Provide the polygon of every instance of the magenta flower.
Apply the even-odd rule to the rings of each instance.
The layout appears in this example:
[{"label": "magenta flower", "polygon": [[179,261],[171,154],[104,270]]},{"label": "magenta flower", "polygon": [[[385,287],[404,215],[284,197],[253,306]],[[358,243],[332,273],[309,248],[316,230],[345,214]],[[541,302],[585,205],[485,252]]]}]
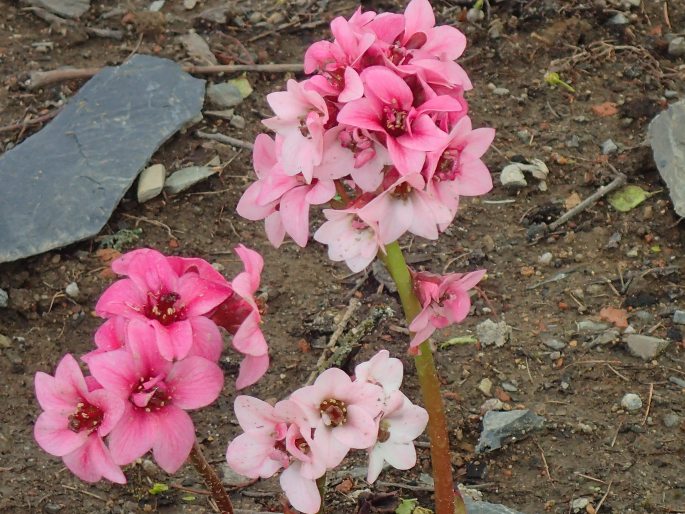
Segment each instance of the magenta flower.
[{"label": "magenta flower", "polygon": [[421,343],[429,338],[435,330],[463,321],[469,313],[471,304],[470,297],[468,291],[476,285],[485,274],[487,270],[480,270],[468,273],[451,273],[443,276],[425,272],[412,272],[415,291],[422,305],[423,309],[410,324],[409,329],[415,334],[410,344],[410,351],[415,351]]},{"label": "magenta flower", "polygon": [[372,66],[362,72],[365,96],[344,105],[337,117],[339,123],[368,130],[385,136],[385,142],[392,160],[400,173],[407,174],[420,171],[424,164],[426,153],[441,148],[448,136],[438,128],[427,113],[458,111],[463,108],[459,102],[448,96],[438,96],[427,101],[417,107],[413,107],[414,95],[406,82],[390,69],[379,66]]},{"label": "magenta flower", "polygon": [[[167,360],[182,359],[189,354],[194,344],[202,348],[208,345],[216,347],[217,332],[211,328],[208,315],[232,293],[228,283],[200,277],[199,270],[180,273],[174,269],[165,256],[155,250],[145,249],[128,253],[113,262],[111,267],[114,271],[128,277],[116,282],[103,293],[96,306],[96,313],[105,319],[116,316],[147,321],[154,330],[155,336],[150,342],[156,343],[162,356]],[[213,353],[212,350],[199,350],[198,353]]]},{"label": "magenta flower", "polygon": [[38,401],[44,411],[38,418],[34,427],[34,437],[43,450],[51,454],[62,458],[68,469],[81,479],[88,482],[96,482],[103,477],[115,483],[126,483],[125,477],[103,442],[103,438],[110,433],[122,417],[124,410],[124,402],[115,395],[103,389],[92,380],[90,389],[75,359],[67,353],[57,367],[54,377],[39,371],[35,377],[35,388]]},{"label": "magenta flower", "polygon": [[106,389],[125,401],[125,411],[118,424],[112,429],[109,437],[110,449],[114,462],[120,465],[129,464],[151,449],[158,465],[169,473],[175,473],[187,458],[195,440],[195,432],[193,422],[185,410],[203,407],[210,404],[218,397],[223,385],[223,373],[215,363],[201,357],[193,356],[172,363],[162,357],[154,343],[156,335],[154,326],[134,318],[129,322],[126,329],[125,348],[91,356],[89,366],[94,377]]},{"label": "magenta flower", "polygon": [[388,402],[379,421],[377,441],[369,451],[369,464],[367,476],[367,481],[372,484],[378,477],[383,468],[384,462],[397,469],[404,470],[412,468],[416,463],[416,452],[413,442],[425,429],[429,417],[427,411],[419,406],[413,405],[403,393],[395,390]]},{"label": "magenta flower", "polygon": [[333,468],[340,463],[351,448],[362,449],[372,446],[376,439],[377,431],[374,419],[380,413],[384,399],[383,391],[378,385],[362,382],[353,382],[345,372],[334,367],[323,372],[311,386],[303,387],[292,393],[290,399],[279,402],[276,406],[276,415],[301,427],[310,427],[314,429],[313,440],[322,451],[321,457],[327,468]]}]

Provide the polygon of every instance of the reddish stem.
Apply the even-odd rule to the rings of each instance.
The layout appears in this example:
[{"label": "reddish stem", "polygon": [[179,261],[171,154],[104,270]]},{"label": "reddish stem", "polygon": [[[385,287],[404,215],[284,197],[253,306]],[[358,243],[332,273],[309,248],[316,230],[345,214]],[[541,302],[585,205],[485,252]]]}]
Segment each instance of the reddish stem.
[{"label": "reddish stem", "polygon": [[220,510],[220,514],[234,514],[233,506],[227,493],[220,479],[213,468],[209,464],[202,453],[199,445],[196,440],[190,453],[190,460],[202,477],[207,487]]}]

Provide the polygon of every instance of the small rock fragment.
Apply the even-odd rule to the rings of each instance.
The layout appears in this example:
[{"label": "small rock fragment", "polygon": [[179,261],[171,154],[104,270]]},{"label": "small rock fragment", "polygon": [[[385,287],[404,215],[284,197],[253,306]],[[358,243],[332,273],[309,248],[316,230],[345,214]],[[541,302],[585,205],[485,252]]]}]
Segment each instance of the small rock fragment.
[{"label": "small rock fragment", "polygon": [[566,343],[563,342],[553,338],[544,338],[542,341],[543,345],[553,350],[559,351],[563,350],[566,346]]},{"label": "small rock fragment", "polygon": [[586,511],[586,507],[589,505],[590,501],[588,498],[575,498],[571,503],[571,507],[574,513],[577,513]]},{"label": "small rock fragment", "polygon": [[194,9],[197,4],[197,1],[199,0],[183,0],[183,5],[186,10],[190,10]]},{"label": "small rock fragment", "polygon": [[46,503],[43,508],[43,511],[47,514],[56,514],[62,511],[63,507],[62,505],[53,503]]},{"label": "small rock fragment", "polygon": [[473,500],[470,496],[464,494],[464,499],[465,505],[469,514],[523,514],[520,512],[512,509],[500,504],[495,504],[484,501]]},{"label": "small rock fragment", "polygon": [[626,25],[630,23],[630,21],[624,14],[619,12],[612,17],[607,21],[607,24],[611,25],[618,26]]},{"label": "small rock fragment", "polygon": [[[685,324],[685,311],[681,310],[676,310],[674,313],[673,318],[673,322],[676,324]],[[2,307],[2,290],[0,290],[0,307]]]},{"label": "small rock fragment", "polygon": [[501,321],[496,323],[489,319],[478,324],[476,328],[477,337],[482,346],[496,345],[496,347],[500,347],[504,346],[511,336],[512,328],[503,321]]},{"label": "small rock fragment", "polygon": [[480,382],[478,388],[481,392],[487,396],[492,396],[492,389],[493,385],[492,381],[488,378],[483,378]]},{"label": "small rock fragment", "polygon": [[0,288],[0,308],[6,308],[8,307],[9,297],[8,293],[4,290]]},{"label": "small rock fragment", "polygon": [[630,334],[623,337],[623,339],[627,346],[629,351],[633,356],[638,357],[646,361],[651,361],[663,353],[669,345],[669,341],[654,337],[638,334]]},{"label": "small rock fragment", "polygon": [[246,121],[243,116],[238,115],[234,115],[229,122],[231,126],[232,126],[239,129],[244,129],[246,126]]},{"label": "small rock fragment", "polygon": [[578,332],[583,333],[592,333],[601,332],[606,330],[610,328],[609,324],[595,322],[591,320],[584,320],[576,323]]},{"label": "small rock fragment", "polygon": [[504,409],[504,403],[497,398],[490,398],[481,405],[480,410],[481,415],[483,415],[487,412],[493,410],[498,411]]},{"label": "small rock fragment", "polygon": [[477,445],[475,451],[479,453],[492,451],[500,448],[509,441],[515,441],[524,438],[530,431],[541,428],[544,423],[544,418],[537,415],[529,409],[522,410],[514,410],[506,412],[494,411],[490,411],[485,414],[483,418],[483,428]]},{"label": "small rock fragment", "polygon": [[674,57],[678,57],[685,56],[685,37],[679,36],[672,39],[668,47],[668,54]]},{"label": "small rock fragment", "polygon": [[65,291],[66,294],[73,299],[78,299],[80,292],[78,285],[76,282],[71,282],[66,286]]},{"label": "small rock fragment", "polygon": [[675,376],[668,377],[670,382],[680,387],[685,389],[685,380]]},{"label": "small rock fragment", "polygon": [[159,195],[162,191],[164,187],[166,170],[164,164],[155,164],[145,169],[139,176],[137,190],[137,199],[139,203],[144,203]]},{"label": "small rock fragment", "polygon": [[238,78],[237,80],[211,85],[207,88],[207,97],[209,102],[221,108],[229,108],[240,104],[252,91],[248,82],[245,88],[246,81],[241,81]]},{"label": "small rock fragment", "polygon": [[663,421],[664,425],[668,428],[672,428],[676,426],[680,423],[680,416],[672,412],[668,413],[666,413],[663,417]]},{"label": "small rock fragment", "polygon": [[191,187],[197,183],[206,179],[216,173],[216,170],[206,166],[193,166],[178,170],[168,177],[164,189],[171,194],[176,194],[185,190]]},{"label": "small rock fragment", "polygon": [[512,188],[519,188],[527,186],[527,182],[520,168],[517,164],[510,164],[503,169],[500,175],[500,180],[501,184],[505,187]]},{"label": "small rock fragment", "polygon": [[11,346],[11,339],[8,337],[2,334],[0,334],[0,348],[5,349],[10,348]]},{"label": "small rock fragment", "polygon": [[618,151],[618,146],[616,145],[612,139],[608,139],[602,143],[601,146],[601,150],[603,155],[609,155]]},{"label": "small rock fragment", "polygon": [[510,94],[510,91],[506,88],[498,87],[493,90],[493,94],[500,96],[505,96]]},{"label": "small rock fragment", "polygon": [[539,263],[544,265],[548,265],[552,262],[553,256],[554,255],[550,252],[546,252],[544,253],[538,257],[538,261]]},{"label": "small rock fragment", "polygon": [[628,393],[623,396],[621,402],[621,406],[627,410],[631,412],[638,410],[642,407],[642,401],[640,397],[636,394],[632,393]]},{"label": "small rock fragment", "polygon": [[204,38],[195,32],[191,31],[189,33],[179,37],[179,40],[192,60],[197,63],[203,65],[215,65],[219,63]]}]

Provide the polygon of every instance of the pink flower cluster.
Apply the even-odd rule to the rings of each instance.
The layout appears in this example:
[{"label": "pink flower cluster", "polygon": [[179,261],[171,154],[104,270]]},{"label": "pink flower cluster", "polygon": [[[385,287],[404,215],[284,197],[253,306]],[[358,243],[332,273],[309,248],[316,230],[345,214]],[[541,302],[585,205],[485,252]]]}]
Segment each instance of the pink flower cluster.
[{"label": "pink flower cluster", "polygon": [[370,458],[367,479],[371,484],[377,479],[385,462],[398,469],[407,470],[416,464],[416,454],[413,442],[424,430],[428,421],[428,413],[422,408],[412,404],[406,396],[399,391],[403,376],[402,362],[389,356],[387,350],[382,350],[371,359],[356,366],[354,380],[341,370],[334,368],[324,371],[311,386],[302,387],[274,406],[249,396],[239,396],[235,402],[235,413],[244,432],[232,441],[227,450],[227,463],[236,472],[251,478],[267,478],[284,469],[280,476],[280,484],[294,508],[307,514],[313,514],[319,511],[321,499],[316,482],[328,470],[337,467],[351,449],[366,449]]},{"label": "pink flower cluster", "polygon": [[73,356],[67,354],[58,366],[54,377],[41,372],[36,373],[35,384],[37,398],[43,410],[34,427],[35,439],[44,450],[63,459],[67,467],[81,479],[92,482],[105,478],[118,483],[126,482],[120,466],[129,464],[150,450],[162,470],[173,473],[185,462],[195,441],[195,427],[186,411],[207,406],[217,398],[223,387],[223,372],[217,363],[223,349],[223,339],[217,323],[233,334],[233,346],[244,355],[236,387],[244,387],[257,381],[268,368],[268,348],[259,328],[260,314],[254,295],[259,285],[263,259],[255,252],[240,245],[236,250],[246,268],[230,283],[205,260],[193,258],[167,257],[152,249],[140,249],[124,255],[112,263],[113,270],[126,277],[116,282],[105,291],[97,303],[96,312],[106,320],[95,335],[96,349],[83,356],[92,376],[85,377]]},{"label": "pink flower cluster", "polygon": [[437,26],[429,0],[411,0],[403,14],[364,12],[359,9],[349,20],[338,16],[330,25],[335,40],[315,42],[305,53],[305,72],[315,74],[302,82],[288,81],[286,91],[271,93],[266,97],[276,116],[263,121],[275,134],[275,139],[263,134],[256,138],[253,159],[258,180],[247,189],[236,208],[241,216],[253,220],[264,219],[268,238],[277,247],[288,234],[298,245],[305,246],[309,237],[309,206],[329,204],[332,208],[323,211],[327,221],[314,233],[315,240],[327,244],[330,259],[346,262],[354,272],[365,268],[383,247],[408,232],[432,240],[451,223],[457,212],[459,197],[486,194],[492,187],[491,175],[481,159],[494,137],[494,129],[472,129],[463,93],[473,87],[464,70],[455,61],[465,49],[465,35],[451,26]]}]

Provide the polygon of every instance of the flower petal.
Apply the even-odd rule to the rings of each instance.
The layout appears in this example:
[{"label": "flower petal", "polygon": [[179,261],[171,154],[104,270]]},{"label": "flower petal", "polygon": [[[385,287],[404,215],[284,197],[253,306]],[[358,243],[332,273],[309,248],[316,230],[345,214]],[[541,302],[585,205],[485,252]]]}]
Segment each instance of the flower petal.
[{"label": "flower petal", "polygon": [[306,514],[317,514],[321,505],[321,498],[317,487],[316,480],[307,479],[302,476],[300,472],[300,462],[295,462],[286,469],[280,476],[280,484],[288,499],[294,508]]},{"label": "flower petal", "polygon": [[167,473],[173,474],[181,467],[188,457],[195,441],[195,430],[192,420],[186,412],[175,406],[171,405],[158,412],[156,418],[157,436],[153,444],[153,453],[156,463]]},{"label": "flower petal", "polygon": [[113,429],[109,436],[110,452],[115,463],[119,465],[127,465],[143,455],[153,447],[157,438],[161,437],[155,416],[135,407],[128,403],[124,414],[119,422]]},{"label": "flower petal", "polygon": [[268,353],[266,354],[257,356],[251,355],[246,355],[241,362],[238,377],[237,377],[235,386],[237,390],[239,390],[254,384],[265,374],[268,369],[270,360]]},{"label": "flower petal", "polygon": [[215,401],[222,389],[224,380],[223,373],[217,364],[201,357],[188,357],[180,361],[175,362],[164,382],[169,386],[169,393],[175,406],[185,409],[197,409],[210,404]]},{"label": "flower petal", "polygon": [[36,421],[34,428],[34,436],[40,447],[49,454],[61,457],[74,451],[84,445],[88,436],[88,432],[84,430],[79,432],[74,432],[68,428],[68,418],[62,414],[54,411],[42,412]]},{"label": "flower petal", "polygon": [[126,479],[119,466],[115,464],[108,449],[105,446],[101,438],[94,434],[92,434],[83,446],[62,458],[68,469],[81,479],[87,482],[97,482],[103,477],[115,483],[126,484]]}]

